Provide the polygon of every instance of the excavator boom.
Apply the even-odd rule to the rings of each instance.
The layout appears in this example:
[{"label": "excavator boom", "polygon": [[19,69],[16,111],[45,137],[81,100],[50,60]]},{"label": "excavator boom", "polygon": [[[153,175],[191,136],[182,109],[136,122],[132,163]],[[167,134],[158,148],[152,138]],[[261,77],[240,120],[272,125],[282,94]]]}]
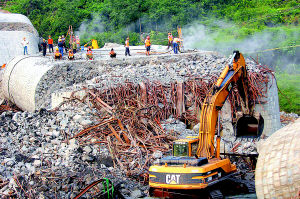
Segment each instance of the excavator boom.
[{"label": "excavator boom", "polygon": [[197,151],[196,155],[199,157],[206,157],[209,159],[213,157],[217,151],[215,151],[214,146],[214,138],[216,126],[218,118],[218,114],[222,107],[229,94],[232,87],[232,83],[237,83],[237,81],[240,81],[239,85],[240,87],[240,95],[245,97],[244,101],[248,106],[247,89],[247,74],[245,61],[243,55],[235,50],[230,61],[221,74],[216,83],[211,89],[209,93],[205,99],[202,107],[200,119],[199,138],[199,142]]}]

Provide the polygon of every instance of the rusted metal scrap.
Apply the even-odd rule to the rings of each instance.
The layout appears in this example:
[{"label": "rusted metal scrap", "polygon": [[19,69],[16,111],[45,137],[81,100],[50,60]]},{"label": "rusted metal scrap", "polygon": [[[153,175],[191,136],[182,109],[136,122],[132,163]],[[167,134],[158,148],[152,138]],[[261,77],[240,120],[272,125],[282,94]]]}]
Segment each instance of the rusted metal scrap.
[{"label": "rusted metal scrap", "polygon": [[[170,149],[171,143],[177,136],[176,132],[166,132],[161,125],[162,121],[168,119],[171,115],[175,118],[191,123],[195,123],[199,122],[197,116],[204,100],[210,89],[217,77],[207,80],[191,76],[188,80],[182,83],[171,83],[163,86],[160,82],[142,82],[137,85],[130,82],[114,87],[103,89],[97,89],[87,90],[87,96],[88,100],[99,112],[99,123],[95,125],[83,130],[74,136],[82,145],[103,143],[106,144],[111,153],[115,165],[119,167],[129,176],[138,178],[143,175],[154,158],[153,153],[157,151],[166,152]],[[249,98],[252,103],[259,103],[261,99],[265,96],[268,81],[266,73],[271,72],[264,67],[260,67],[262,72],[250,72],[248,76],[249,88]],[[233,91],[228,98],[234,111],[239,104],[241,98],[238,92],[233,89]]]}]

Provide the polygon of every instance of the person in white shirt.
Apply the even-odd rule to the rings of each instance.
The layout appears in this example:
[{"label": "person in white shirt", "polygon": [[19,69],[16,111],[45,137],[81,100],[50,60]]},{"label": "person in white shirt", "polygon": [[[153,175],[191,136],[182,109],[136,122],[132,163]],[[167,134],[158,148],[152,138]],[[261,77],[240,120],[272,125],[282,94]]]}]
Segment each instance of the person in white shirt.
[{"label": "person in white shirt", "polygon": [[28,49],[29,41],[26,40],[26,37],[24,37],[22,42],[21,43],[24,48],[24,56],[26,51],[27,56],[28,54]]}]

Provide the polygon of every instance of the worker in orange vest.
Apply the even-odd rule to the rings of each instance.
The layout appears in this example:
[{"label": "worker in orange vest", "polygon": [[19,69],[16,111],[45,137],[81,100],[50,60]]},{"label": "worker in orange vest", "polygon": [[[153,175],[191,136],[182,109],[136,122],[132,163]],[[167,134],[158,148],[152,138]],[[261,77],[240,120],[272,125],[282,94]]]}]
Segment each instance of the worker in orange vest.
[{"label": "worker in orange vest", "polygon": [[88,47],[88,49],[86,55],[89,60],[93,60],[93,53],[91,47]]},{"label": "worker in orange vest", "polygon": [[54,52],[53,47],[53,38],[52,40],[51,35],[49,35],[48,40],[49,53],[51,53],[51,48],[52,50],[52,54]]},{"label": "worker in orange vest", "polygon": [[128,37],[125,42],[125,56],[129,55],[130,57],[131,55],[130,56],[129,44],[129,37]]},{"label": "worker in orange vest", "polygon": [[147,36],[146,40],[145,41],[146,55],[147,57],[147,55],[150,56],[150,49],[151,45],[150,36]]},{"label": "worker in orange vest", "polygon": [[113,48],[112,48],[109,54],[111,58],[116,58],[116,53],[115,53]]},{"label": "worker in orange vest", "polygon": [[69,60],[73,60],[74,59],[74,55],[72,50],[70,49],[68,54],[68,58]]},{"label": "worker in orange vest", "polygon": [[4,69],[6,66],[6,64],[3,64],[1,68],[2,69]]},{"label": "worker in orange vest", "polygon": [[56,50],[54,54],[55,59],[61,59],[62,57],[61,52],[60,54],[59,48],[56,48]]},{"label": "worker in orange vest", "polygon": [[172,49],[173,38],[172,33],[169,32],[168,35],[168,48],[167,48],[168,50],[171,46]]}]

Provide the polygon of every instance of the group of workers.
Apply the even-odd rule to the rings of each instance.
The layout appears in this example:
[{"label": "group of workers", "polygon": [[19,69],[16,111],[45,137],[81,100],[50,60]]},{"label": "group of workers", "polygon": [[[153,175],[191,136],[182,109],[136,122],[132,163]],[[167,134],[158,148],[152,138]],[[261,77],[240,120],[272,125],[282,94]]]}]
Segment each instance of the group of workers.
[{"label": "group of workers", "polygon": [[[78,36],[73,36],[72,41],[69,45],[69,52],[66,44],[66,40],[64,36],[65,35],[59,36],[58,41],[58,46],[54,52],[53,47],[53,40],[50,34],[47,41],[44,38],[41,44],[43,55],[44,57],[46,54],[47,46],[48,44],[49,52],[51,53],[55,52],[54,53],[54,58],[56,59],[60,59],[62,58],[64,54],[64,49],[67,54],[67,50],[68,52],[68,59],[72,60],[73,58],[74,60],[74,55],[80,48],[80,41]],[[178,38],[173,38],[172,33],[168,33],[168,50],[171,46],[172,50],[173,48],[174,54],[178,54],[179,49],[180,39]],[[147,36],[145,42],[146,56],[150,56],[151,43],[150,36]],[[27,41],[25,37],[24,37],[21,43],[24,48],[24,55],[28,53],[28,49],[29,41]],[[125,42],[125,56],[131,56],[129,46],[129,38],[128,36]],[[93,58],[93,53],[91,47],[88,47],[86,54],[87,59],[92,60]],[[110,58],[116,58],[116,54],[113,47],[109,53]]]},{"label": "group of workers", "polygon": [[172,33],[169,32],[168,35],[168,47],[167,49],[171,48],[169,47],[173,48],[174,54],[178,54],[180,42],[181,42],[180,39],[175,37],[176,38],[173,38]]},{"label": "group of workers", "polygon": [[[54,53],[54,56],[55,59],[60,59],[62,58],[64,54],[64,49],[66,54],[67,52],[68,54],[68,58],[71,59],[69,60],[74,59],[74,55],[80,47],[80,41],[78,36],[73,36],[72,42],[70,43],[69,44],[69,48],[67,48],[66,43],[66,38],[63,36],[65,35],[59,36],[58,41],[57,48],[56,46],[55,52],[54,52],[53,45],[53,40],[49,34],[47,42],[45,39],[43,39],[41,44],[43,55],[44,56],[46,56],[47,46],[48,44],[49,52],[50,53]],[[24,49],[24,55],[25,53],[25,47]],[[24,43],[23,41],[22,45]],[[25,39],[24,40],[25,42]],[[27,52],[27,49],[26,50]]]}]

